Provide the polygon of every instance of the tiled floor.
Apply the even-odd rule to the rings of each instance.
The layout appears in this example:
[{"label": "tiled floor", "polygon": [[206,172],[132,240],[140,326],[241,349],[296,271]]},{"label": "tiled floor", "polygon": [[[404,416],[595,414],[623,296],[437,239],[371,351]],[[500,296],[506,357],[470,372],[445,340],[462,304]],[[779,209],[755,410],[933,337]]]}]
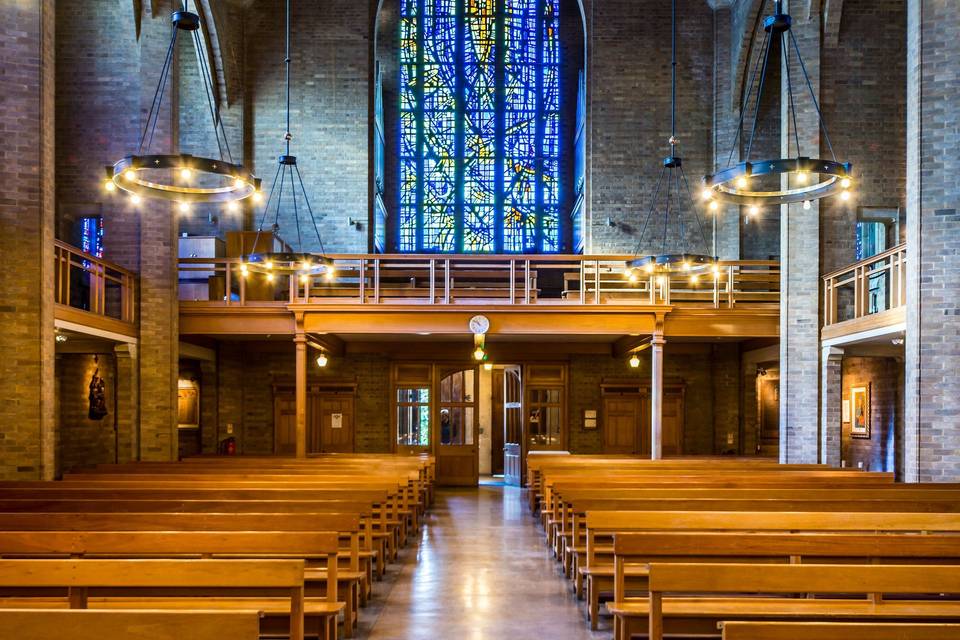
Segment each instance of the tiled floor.
[{"label": "tiled floor", "polygon": [[361,640],[399,640],[403,639],[464,640],[572,640],[610,638],[611,632],[591,633],[566,581],[561,575],[517,488],[487,485],[472,489],[441,489],[422,530],[420,544],[407,549],[399,565],[390,567],[391,578],[376,586],[375,602],[361,612]]}]

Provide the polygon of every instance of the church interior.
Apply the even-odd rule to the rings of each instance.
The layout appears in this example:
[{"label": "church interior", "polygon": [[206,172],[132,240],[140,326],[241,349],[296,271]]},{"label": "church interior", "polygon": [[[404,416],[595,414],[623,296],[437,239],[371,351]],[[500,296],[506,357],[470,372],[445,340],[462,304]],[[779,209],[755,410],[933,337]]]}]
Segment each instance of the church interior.
[{"label": "church interior", "polygon": [[946,0],[9,0],[0,4],[1,257],[0,368],[8,391],[0,405],[0,626],[27,640],[173,640],[502,638],[960,640],[960,2]]}]

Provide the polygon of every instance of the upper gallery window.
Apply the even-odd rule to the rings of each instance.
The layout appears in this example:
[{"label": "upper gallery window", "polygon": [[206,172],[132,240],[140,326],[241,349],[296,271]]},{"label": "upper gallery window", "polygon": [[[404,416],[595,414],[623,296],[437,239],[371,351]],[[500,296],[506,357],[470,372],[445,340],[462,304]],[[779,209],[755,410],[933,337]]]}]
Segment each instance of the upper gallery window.
[{"label": "upper gallery window", "polygon": [[529,253],[560,251],[560,72],[558,0],[400,0],[399,107],[399,217],[397,245],[401,252]]}]

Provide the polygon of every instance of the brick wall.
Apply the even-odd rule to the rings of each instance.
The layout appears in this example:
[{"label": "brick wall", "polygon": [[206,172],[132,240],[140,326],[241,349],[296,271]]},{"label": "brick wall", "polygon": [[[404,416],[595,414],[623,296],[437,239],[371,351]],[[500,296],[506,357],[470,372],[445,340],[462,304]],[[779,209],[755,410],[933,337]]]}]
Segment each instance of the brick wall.
[{"label": "brick wall", "polygon": [[[238,345],[234,343],[221,343],[218,361],[220,384],[216,392],[219,399],[220,437],[225,437],[226,422],[234,423],[238,441],[238,450],[246,454],[272,453],[274,444],[274,387],[281,387],[281,392],[292,393],[294,385],[295,361],[293,341],[288,345],[282,344]],[[354,422],[356,451],[361,452],[385,452],[390,450],[389,360],[378,355],[354,355],[346,357],[331,357],[327,368],[319,369],[312,358],[308,359],[308,384],[356,383],[357,387]],[[214,389],[204,386],[204,392],[213,393]]]},{"label": "brick wall", "polygon": [[[707,455],[720,452],[725,440],[717,442],[714,429],[722,429],[725,434],[728,419],[735,433],[738,424],[739,404],[738,360],[727,347],[716,351],[708,345],[672,345],[667,343],[664,358],[664,376],[668,381],[681,379],[685,385],[684,453],[688,455]],[[570,379],[568,408],[569,448],[572,453],[599,453],[603,450],[602,429],[584,430],[582,426],[584,410],[595,409],[602,414],[603,406],[601,384],[603,380],[619,380],[635,378],[641,381],[650,381],[650,362],[649,353],[641,354],[641,365],[636,370],[630,367],[626,360],[602,356],[575,355],[570,358]],[[712,376],[714,371],[726,370],[729,366],[734,375]]]},{"label": "brick wall", "polygon": [[[851,389],[870,386],[870,415],[871,433],[868,439],[851,437],[851,423],[844,423],[842,429],[842,459],[847,467],[857,467],[861,464],[866,471],[895,471],[896,425],[903,416],[898,414],[898,375],[902,365],[892,358],[864,357],[845,357],[842,364],[842,396],[844,402],[851,402]],[[853,411],[851,405],[851,421]]]},{"label": "brick wall", "polygon": [[[589,62],[589,108],[591,112],[591,218],[589,222],[589,253],[633,253],[639,239],[643,220],[648,211],[670,133],[670,2],[643,3],[632,0],[605,0],[592,2]],[[693,190],[709,168],[712,151],[713,35],[713,15],[707,4],[699,0],[678,1],[678,154],[684,158],[684,169]],[[702,249],[698,231],[688,222],[688,247]],[[659,242],[639,249],[646,251],[659,250]],[[654,238],[662,237],[662,226]]]},{"label": "brick wall", "polygon": [[[843,4],[844,19],[839,23],[836,41],[826,38],[823,58],[832,62],[822,66],[822,91],[823,113],[838,160],[853,162],[856,180],[855,197],[845,203],[836,198],[825,200],[821,206],[822,235],[821,271],[825,273],[856,261],[855,238],[857,210],[860,206],[896,209],[905,206],[906,152],[906,0],[846,0]],[[830,153],[824,144],[823,153]]]},{"label": "brick wall", "polygon": [[906,415],[904,439],[905,477],[908,481],[957,482],[960,478],[960,352],[960,264],[960,163],[960,131],[956,125],[960,109],[960,44],[955,27],[960,19],[960,3],[943,0],[909,0],[908,5],[907,112],[907,250],[908,254],[905,411]]},{"label": "brick wall", "polygon": [[[117,449],[116,428],[117,424],[116,401],[117,386],[116,365],[112,352],[95,354],[66,354],[57,356],[57,367],[59,438],[59,473],[66,473],[82,467],[115,462]],[[107,415],[99,420],[89,419],[89,386],[93,373],[98,370],[105,384]]]},{"label": "brick wall", "polygon": [[[327,251],[341,253],[367,251],[368,180],[368,123],[370,79],[371,11],[368,0],[333,0],[320,3],[294,3],[292,23],[292,155],[296,155]],[[277,168],[277,156],[284,151],[283,37],[284,11],[282,0],[267,0],[246,13],[246,87],[255,96],[250,104],[249,134],[254,169],[270,184]],[[291,206],[281,209],[281,236],[293,245],[298,241]],[[311,222],[302,234],[304,250],[319,249]],[[365,221],[359,229],[348,224],[348,217]],[[301,225],[309,217],[301,210]],[[267,224],[272,223],[272,211]]]},{"label": "brick wall", "polygon": [[0,374],[9,386],[0,409],[0,479],[29,479],[52,478],[55,471],[55,451],[53,298],[54,158],[54,13],[52,0],[26,0],[0,5],[0,133],[5,142],[0,149],[0,178],[4,184],[0,208],[0,254],[7,265],[15,266],[0,282],[0,349],[5,355],[0,364]]}]

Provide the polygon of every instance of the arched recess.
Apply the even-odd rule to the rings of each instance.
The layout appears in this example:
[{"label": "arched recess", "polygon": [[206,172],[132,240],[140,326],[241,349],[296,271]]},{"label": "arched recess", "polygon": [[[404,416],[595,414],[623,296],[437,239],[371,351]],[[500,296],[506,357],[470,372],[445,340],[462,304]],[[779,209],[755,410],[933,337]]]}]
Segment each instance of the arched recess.
[{"label": "arched recess", "polygon": [[[396,209],[395,195],[398,191],[395,185],[399,170],[396,163],[398,140],[397,115],[391,113],[398,104],[398,33],[400,0],[374,0],[371,4],[371,30],[373,35],[370,52],[369,137],[369,244],[371,251],[390,251],[394,249]],[[568,169],[561,166],[562,173],[572,176],[560,188],[567,196],[561,207],[561,218],[565,218],[561,239],[562,253],[573,253],[579,251],[570,214],[579,203],[580,227],[585,229],[589,218],[590,126],[588,57],[590,0],[559,0],[561,13],[560,29],[562,65],[566,84],[561,88],[561,157],[572,166]],[[578,129],[582,137],[580,156],[583,157],[579,193],[575,198],[573,180]],[[582,125],[577,127],[578,91],[582,85]],[[381,193],[386,196],[382,205],[387,211],[386,221],[382,220],[378,202]],[[386,147],[382,159],[377,150],[377,140],[382,134]],[[378,132],[378,108],[382,108],[383,118],[382,131]],[[378,239],[378,226],[382,223],[385,240]],[[385,184],[380,184],[379,173],[384,174]],[[381,173],[377,166],[381,161],[384,167]],[[381,93],[380,77],[384,79]],[[568,64],[563,60],[576,60]]]}]

